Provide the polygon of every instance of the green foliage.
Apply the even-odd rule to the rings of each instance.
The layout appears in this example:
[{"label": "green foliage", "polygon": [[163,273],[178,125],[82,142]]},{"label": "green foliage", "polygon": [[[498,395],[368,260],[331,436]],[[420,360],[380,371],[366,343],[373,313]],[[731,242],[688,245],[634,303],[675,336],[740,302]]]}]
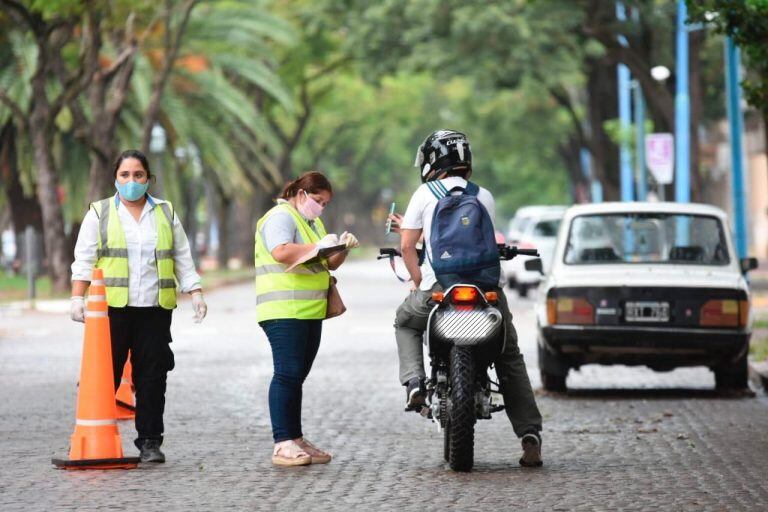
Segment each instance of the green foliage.
[{"label": "green foliage", "polygon": [[748,102],[763,112],[763,116],[768,116],[768,0],[687,0],[690,20],[695,21],[712,23],[718,31],[732,37],[734,41],[741,49],[746,57],[746,63],[750,70],[742,84]]}]

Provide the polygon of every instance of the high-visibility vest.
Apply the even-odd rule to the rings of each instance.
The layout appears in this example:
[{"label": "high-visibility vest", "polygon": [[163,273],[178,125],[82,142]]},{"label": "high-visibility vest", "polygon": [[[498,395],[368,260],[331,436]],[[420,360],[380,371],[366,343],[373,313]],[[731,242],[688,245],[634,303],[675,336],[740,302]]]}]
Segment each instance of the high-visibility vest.
[{"label": "high-visibility vest", "polygon": [[[91,204],[99,220],[99,229],[96,268],[103,268],[108,305],[112,307],[124,307],[128,304],[129,285],[128,251],[124,233],[117,210],[117,195]],[[174,269],[173,210],[171,203],[164,202],[155,204],[154,210],[157,238],[154,263],[158,274],[158,304],[165,309],[172,309],[176,307],[176,285]]]},{"label": "high-visibility vest", "polygon": [[267,248],[261,235],[262,226],[271,216],[278,212],[288,212],[296,224],[300,237],[305,244],[316,243],[327,234],[320,219],[315,220],[316,233],[305,219],[288,203],[281,203],[271,209],[258,221],[256,231],[255,255],[257,306],[257,318],[259,322],[274,319],[325,319],[327,307],[327,296],[330,280],[330,275],[325,263],[306,264],[299,265],[288,272],[284,272],[288,266],[275,260]]}]

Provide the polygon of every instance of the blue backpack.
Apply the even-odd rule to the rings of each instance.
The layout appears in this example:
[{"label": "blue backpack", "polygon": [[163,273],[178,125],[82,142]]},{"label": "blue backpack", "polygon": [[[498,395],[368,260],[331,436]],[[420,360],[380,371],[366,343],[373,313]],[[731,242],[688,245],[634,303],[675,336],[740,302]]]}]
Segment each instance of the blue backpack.
[{"label": "blue backpack", "polygon": [[[430,238],[431,256],[430,263],[435,273],[437,280],[444,289],[454,284],[460,283],[475,284],[485,289],[498,287],[500,278],[500,266],[499,253],[492,221],[487,211],[477,198],[480,189],[475,183],[467,182],[466,188],[456,187],[448,191],[444,185],[438,181],[431,181],[425,183],[438,200],[432,221]],[[463,193],[453,195],[456,190]]]}]

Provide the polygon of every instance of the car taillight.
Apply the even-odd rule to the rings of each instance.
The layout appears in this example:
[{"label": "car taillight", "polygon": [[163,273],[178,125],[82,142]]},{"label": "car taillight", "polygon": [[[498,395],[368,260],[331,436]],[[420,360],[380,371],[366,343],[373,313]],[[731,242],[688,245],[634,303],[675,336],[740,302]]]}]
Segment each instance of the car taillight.
[{"label": "car taillight", "polygon": [[477,289],[473,287],[465,287],[459,286],[454,288],[451,292],[452,296],[452,300],[456,303],[469,303],[476,302],[479,294]]},{"label": "car taillight", "polygon": [[739,303],[739,313],[740,311],[739,326],[742,327],[746,327],[748,323],[750,310],[750,304],[748,300],[740,300]]},{"label": "car taillight", "polygon": [[564,324],[587,325],[594,324],[594,308],[585,298],[575,298],[561,297],[563,298],[547,299],[547,316],[549,324]]},{"label": "car taillight", "polygon": [[738,327],[744,327],[747,323],[749,312],[749,302],[745,300],[741,301],[733,300],[717,300],[713,299],[706,302],[700,309],[699,322],[701,326]]}]

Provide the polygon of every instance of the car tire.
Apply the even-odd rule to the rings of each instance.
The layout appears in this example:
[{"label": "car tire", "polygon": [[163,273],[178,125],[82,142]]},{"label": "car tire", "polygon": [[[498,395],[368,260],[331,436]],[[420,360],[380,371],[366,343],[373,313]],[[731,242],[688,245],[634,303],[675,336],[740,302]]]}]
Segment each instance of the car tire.
[{"label": "car tire", "polygon": [[541,376],[542,386],[544,390],[548,391],[561,392],[567,392],[566,378],[567,376],[551,374],[541,370],[540,374]]},{"label": "car tire", "polygon": [[522,298],[526,298],[528,295],[529,288],[526,284],[518,283],[515,288],[519,297]]},{"label": "car tire", "polygon": [[513,277],[509,277],[507,280],[508,287],[513,290],[516,289],[517,285],[517,282],[515,278]]},{"label": "car tire", "polygon": [[567,364],[556,355],[549,352],[540,344],[538,344],[538,351],[540,374],[543,388],[548,391],[564,392],[567,391],[566,379],[569,369]]},{"label": "car tire", "polygon": [[717,367],[713,369],[715,376],[715,387],[719,390],[740,390],[748,388],[748,372],[747,351],[735,362],[727,366]]}]

